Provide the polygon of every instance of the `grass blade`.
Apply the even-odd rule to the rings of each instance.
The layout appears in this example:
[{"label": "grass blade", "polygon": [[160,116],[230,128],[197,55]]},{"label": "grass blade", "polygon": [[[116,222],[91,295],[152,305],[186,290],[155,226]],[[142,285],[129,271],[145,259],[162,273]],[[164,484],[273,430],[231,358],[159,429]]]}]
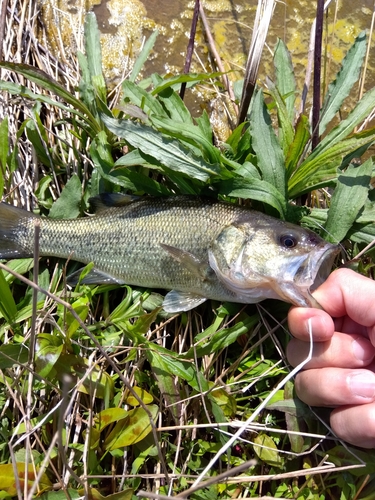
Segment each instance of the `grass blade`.
[{"label": "grass blade", "polygon": [[139,74],[145,63],[147,61],[152,50],[159,32],[156,29],[146,41],[142,50],[134,64],[133,68],[130,75],[128,79],[132,82],[134,82]]},{"label": "grass blade", "polygon": [[[0,67],[17,73],[23,76],[46,90],[58,96],[73,107],[73,110],[69,109],[69,111],[73,112],[78,110],[81,114],[81,116],[86,116],[88,121],[93,129],[98,132],[101,130],[97,121],[86,106],[81,100],[76,98],[63,86],[43,71],[35,67],[25,64],[18,64],[10,62],[0,61]],[[21,92],[17,91],[22,95],[26,93],[33,94],[33,100],[36,96],[38,100],[46,101],[45,96],[34,94],[24,87],[22,87],[23,91]],[[7,90],[10,92],[6,87],[10,85],[10,82],[0,82],[2,85],[2,90]],[[50,100],[51,104],[58,106],[51,98]]]}]

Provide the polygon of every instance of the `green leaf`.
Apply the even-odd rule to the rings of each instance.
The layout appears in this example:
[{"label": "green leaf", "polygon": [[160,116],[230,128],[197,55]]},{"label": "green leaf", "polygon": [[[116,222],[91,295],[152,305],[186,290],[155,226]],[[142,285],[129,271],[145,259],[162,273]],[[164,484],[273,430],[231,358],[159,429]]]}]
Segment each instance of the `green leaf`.
[{"label": "green leaf", "polygon": [[118,120],[102,115],[103,121],[109,129],[115,134],[126,139],[127,142],[134,147],[138,148],[144,153],[153,157],[170,169],[196,179],[206,181],[221,174],[221,169],[219,165],[214,165],[207,163],[201,158],[193,155],[189,149],[181,144],[177,141],[168,138],[148,126],[136,124],[128,120]]},{"label": "green leaf", "polygon": [[333,243],[337,243],[343,240],[363,209],[368,196],[373,166],[373,161],[369,159],[359,167],[349,166],[347,170],[338,177],[337,186],[332,196],[325,229],[327,233],[326,239]]},{"label": "green leaf", "polygon": [[159,32],[156,29],[146,41],[143,46],[142,50],[138,56],[133,66],[131,73],[129,77],[129,81],[134,82],[139,74],[145,63],[147,61],[152,50]]},{"label": "green leaf", "polygon": [[[166,350],[156,349],[150,347],[146,352],[147,358],[154,370],[158,369],[161,376],[168,374],[175,377],[176,375],[184,380],[195,390],[200,391],[200,387],[198,382],[196,370],[193,364],[190,362],[179,359],[172,353]],[[172,391],[171,394],[174,394],[174,390],[169,379],[164,381],[167,391],[169,386]]]},{"label": "green leaf", "polygon": [[17,307],[11,291],[9,285],[6,280],[1,269],[0,271],[0,291],[1,289],[0,298],[0,312],[6,319],[10,324],[13,322],[17,314]]},{"label": "green leaf", "polygon": [[36,363],[36,370],[39,375],[44,378],[48,376],[51,371],[58,360],[62,352],[64,347],[62,343],[60,338],[49,334],[40,334],[37,336]]},{"label": "green leaf", "polygon": [[8,126],[8,118],[7,116],[0,122],[0,199],[3,195],[4,185],[4,176],[7,169],[7,160],[9,152]]},{"label": "green leaf", "polygon": [[148,92],[133,82],[125,79],[122,86],[123,90],[123,97],[129,99],[131,103],[137,106],[143,110],[148,116],[152,113],[159,117],[166,117],[168,116],[166,112],[160,102],[149,92]]},{"label": "green leaf", "polygon": [[[190,112],[186,106],[184,102],[176,91],[169,87],[159,93],[159,100],[167,111],[170,119],[175,122],[185,123],[188,124],[193,125],[193,120]],[[212,134],[210,137],[212,138]]]},{"label": "green leaf", "polygon": [[38,160],[44,165],[51,168],[53,165],[52,159],[46,146],[47,143],[44,139],[41,133],[41,128],[39,128],[34,120],[30,119],[26,121],[25,131],[28,139],[32,144],[35,150]]},{"label": "green leaf", "polygon": [[50,218],[61,219],[72,219],[77,217],[80,213],[80,208],[82,196],[82,186],[78,176],[74,174],[68,181],[63,189],[59,198],[54,202],[52,206],[49,214]]},{"label": "green leaf", "polygon": [[[152,370],[160,391],[160,395],[165,399],[166,405],[169,409],[175,421],[178,422],[181,415],[180,393],[175,373],[171,374],[171,367],[165,359],[163,355],[151,349],[147,357],[148,357]],[[172,372],[173,372],[173,363],[172,365]]]},{"label": "green leaf", "polygon": [[68,108],[46,96],[33,93],[25,87],[8,82],[0,81],[0,89],[5,90],[16,95],[20,95],[51,104],[65,110],[77,114],[87,121],[95,132],[100,132],[100,125],[82,100],[75,98],[72,93],[42,70],[30,65],[8,62],[4,61],[0,61],[0,66],[10,71],[20,74],[31,81],[59,97],[72,106],[72,108]]},{"label": "green leaf", "polygon": [[100,40],[101,35],[97,25],[96,15],[92,12],[87,12],[85,19],[84,28],[85,42],[85,46],[89,71],[91,76],[91,81],[100,99],[106,102],[106,87],[102,69],[102,58]]},{"label": "green leaf", "polygon": [[[80,326],[80,324],[70,311],[66,311],[65,315],[62,315],[59,321],[59,325],[64,327],[64,330],[66,338],[69,341],[71,337],[77,330]],[[72,305],[74,312],[78,315],[82,322],[86,320],[89,310],[89,297],[85,295],[78,298]]]},{"label": "green leaf", "polygon": [[211,333],[210,327],[205,331],[199,334],[196,339],[196,345],[187,352],[184,356],[188,359],[193,356],[202,357],[214,352],[219,352],[233,343],[242,335],[245,334],[255,326],[259,321],[258,315],[249,316],[247,315],[243,315],[238,318],[235,326],[228,328],[222,328],[216,332]]},{"label": "green leaf", "polygon": [[349,155],[353,156],[354,153],[364,147],[367,148],[375,141],[375,134],[373,130],[370,136],[368,131],[354,135],[320,152],[319,156],[311,155],[302,163],[300,167],[289,180],[289,194],[290,198],[294,198],[311,191],[329,185],[332,181],[337,179],[338,169],[342,164],[345,157]]},{"label": "green leaf", "polygon": [[64,489],[66,490],[54,491],[50,491],[46,492],[39,496],[38,494],[38,500],[66,500],[67,498],[67,494],[70,500],[80,500],[82,497],[80,493],[76,490],[68,489]]},{"label": "green leaf", "polygon": [[154,88],[151,93],[155,95],[160,93],[167,88],[171,87],[172,88],[180,87],[181,83],[187,83],[189,87],[189,83],[199,83],[203,81],[213,79],[221,76],[221,73],[203,73],[195,74],[192,73],[188,74],[181,74],[167,78],[163,79],[163,81]]},{"label": "green leaf", "polygon": [[[25,259],[15,259],[7,262],[7,267],[12,270],[15,271],[20,274],[24,274],[32,269],[34,265],[34,258],[27,258]],[[13,274],[9,272],[3,271],[4,275],[5,278],[8,283],[11,283],[16,279]]]},{"label": "green leaf", "polygon": [[258,90],[254,96],[251,107],[250,118],[250,131],[252,139],[252,146],[257,156],[257,164],[262,174],[263,179],[273,185],[286,199],[286,182],[284,157],[278,140],[273,129],[268,111],[264,101],[262,90]]},{"label": "green leaf", "polygon": [[335,79],[328,87],[327,92],[322,107],[319,125],[319,134],[321,135],[325,130],[327,126],[341,107],[342,103],[349,94],[354,84],[357,83],[365,54],[367,45],[366,35],[365,30],[359,34],[354,43],[343,60],[342,65]]},{"label": "green leaf", "polygon": [[[145,438],[152,430],[149,416],[145,409],[141,407],[129,411],[125,419],[116,424],[114,428],[104,442],[104,449],[111,451],[112,450],[129,446],[138,442]],[[159,412],[158,405],[148,405],[147,408],[151,414],[152,418],[155,422]]]},{"label": "green leaf", "polygon": [[260,434],[254,437],[254,451],[260,460],[274,467],[280,467],[283,465],[283,461],[275,444],[271,437],[261,432]]},{"label": "green leaf", "polygon": [[373,108],[375,99],[375,87],[368,92],[367,92],[350,113],[345,120],[341,121],[339,125],[332,130],[321,142],[309,157],[310,160],[317,157],[348,137],[355,127],[368,117]]},{"label": "green leaf", "polygon": [[167,118],[160,118],[152,115],[151,120],[153,125],[162,132],[166,132],[171,136],[187,142],[196,146],[199,147],[205,159],[211,164],[220,162],[220,152],[212,143],[212,138],[209,140],[199,127],[192,124],[174,121]]},{"label": "green leaf", "polygon": [[3,370],[11,367],[16,364],[20,365],[24,365],[28,361],[29,351],[24,344],[5,344],[0,347],[0,369]]},{"label": "green leaf", "polygon": [[294,132],[293,123],[289,117],[288,110],[284,101],[277,87],[273,83],[269,78],[267,81],[268,90],[273,99],[275,103],[277,112],[279,128],[279,132],[278,139],[283,151],[285,157],[286,156],[292,143],[294,139]]},{"label": "green leaf", "polygon": [[294,107],[296,98],[296,85],[293,66],[289,50],[284,42],[280,39],[278,39],[274,55],[274,64],[276,72],[276,85],[285,103],[290,123],[293,123],[294,119],[295,111]]},{"label": "green leaf", "polygon": [[288,180],[296,168],[305,150],[307,144],[310,138],[309,123],[308,118],[304,115],[300,115],[297,121],[295,128],[295,133],[294,138],[292,142],[289,147],[286,157],[286,169]]},{"label": "green leaf", "polygon": [[275,187],[275,186],[264,180],[260,180],[256,178],[248,179],[250,178],[244,179],[234,178],[236,179],[229,179],[219,184],[219,193],[229,196],[255,200],[262,202],[275,208],[280,214],[281,218],[285,219],[287,208],[286,200],[282,195]]}]

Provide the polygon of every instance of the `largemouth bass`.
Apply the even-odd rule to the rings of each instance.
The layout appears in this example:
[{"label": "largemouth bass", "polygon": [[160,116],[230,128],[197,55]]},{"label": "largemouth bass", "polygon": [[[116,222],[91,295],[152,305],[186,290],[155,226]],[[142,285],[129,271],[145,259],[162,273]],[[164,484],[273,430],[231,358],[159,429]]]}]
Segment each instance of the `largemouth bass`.
[{"label": "largemouth bass", "polygon": [[[35,225],[39,225],[39,255],[69,258],[84,263],[94,262],[94,270],[84,279],[84,283],[114,283],[169,290],[162,306],[168,312],[187,311],[209,299],[242,303],[256,303],[267,298],[279,299],[300,306],[320,307],[309,291],[326,279],[338,250],[336,246],[326,242],[312,231],[287,223],[251,209],[199,197],[179,196],[167,198],[140,198],[136,201],[126,196],[103,195],[100,200],[93,199],[97,208],[95,216],[64,220],[44,218],[4,203],[0,203],[0,259],[31,257],[34,251]],[[78,282],[79,272],[70,277],[71,282]]]}]

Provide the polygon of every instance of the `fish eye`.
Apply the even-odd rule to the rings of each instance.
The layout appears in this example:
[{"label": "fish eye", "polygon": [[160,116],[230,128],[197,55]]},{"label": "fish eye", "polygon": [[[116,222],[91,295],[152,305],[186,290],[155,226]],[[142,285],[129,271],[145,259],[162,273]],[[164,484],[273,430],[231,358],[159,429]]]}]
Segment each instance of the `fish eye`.
[{"label": "fish eye", "polygon": [[297,238],[294,236],[290,234],[285,234],[287,235],[282,235],[280,238],[280,243],[286,248],[294,248],[297,244]]}]

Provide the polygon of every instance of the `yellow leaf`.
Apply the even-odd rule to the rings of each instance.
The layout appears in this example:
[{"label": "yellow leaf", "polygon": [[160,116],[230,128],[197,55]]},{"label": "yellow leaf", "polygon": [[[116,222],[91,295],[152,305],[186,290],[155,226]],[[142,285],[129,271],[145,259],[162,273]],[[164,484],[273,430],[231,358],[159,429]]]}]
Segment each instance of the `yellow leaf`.
[{"label": "yellow leaf", "polygon": [[[133,386],[133,391],[137,394],[144,404],[150,404],[153,400],[153,396],[143,389],[139,387],[135,386],[134,388]],[[126,403],[132,406],[139,406],[140,402],[139,404],[138,400],[131,394],[130,393],[126,399]]]},{"label": "yellow leaf", "polygon": [[[1,489],[11,496],[17,496],[17,484],[13,466],[12,464],[4,464],[0,466],[0,481]],[[26,468],[24,463],[18,463],[16,464],[20,486],[23,492],[25,485],[25,481],[27,481],[27,486],[31,488],[35,482],[35,478],[38,473],[38,469],[36,469],[29,463],[27,475],[26,472]],[[43,473],[38,483],[38,487],[37,491],[40,493],[53,487],[46,474]]]},{"label": "yellow leaf", "polygon": [[[124,447],[138,442],[145,438],[150,433],[152,429],[148,413],[142,408],[136,408],[133,410],[129,411],[127,417],[122,421],[117,424],[105,440],[104,447],[107,450],[112,450]],[[149,405],[147,407],[154,421],[156,420],[158,413],[158,406],[154,405]]]},{"label": "yellow leaf", "polygon": [[275,443],[272,438],[265,434],[260,434],[254,438],[254,451],[260,460],[272,466],[278,467],[282,466],[283,462]]}]

